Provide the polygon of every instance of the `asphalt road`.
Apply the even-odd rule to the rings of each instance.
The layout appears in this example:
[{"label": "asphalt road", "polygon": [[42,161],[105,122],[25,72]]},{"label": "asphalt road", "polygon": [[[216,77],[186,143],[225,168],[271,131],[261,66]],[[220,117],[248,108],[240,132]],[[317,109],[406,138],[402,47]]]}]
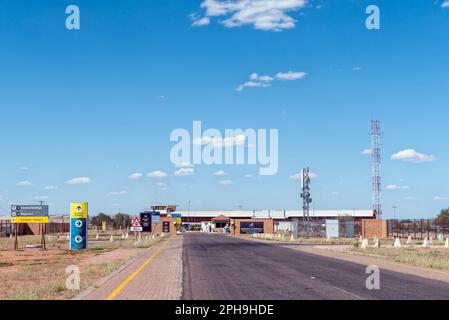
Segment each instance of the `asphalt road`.
[{"label": "asphalt road", "polygon": [[368,290],[365,283],[369,275],[365,273],[367,266],[321,256],[306,253],[280,246],[214,234],[186,233],[184,237],[183,250],[183,288],[182,299],[187,300],[288,300],[323,299],[384,299],[388,300],[405,299],[420,299],[445,300],[449,299],[449,283],[442,282],[385,270],[380,270],[380,290]]}]

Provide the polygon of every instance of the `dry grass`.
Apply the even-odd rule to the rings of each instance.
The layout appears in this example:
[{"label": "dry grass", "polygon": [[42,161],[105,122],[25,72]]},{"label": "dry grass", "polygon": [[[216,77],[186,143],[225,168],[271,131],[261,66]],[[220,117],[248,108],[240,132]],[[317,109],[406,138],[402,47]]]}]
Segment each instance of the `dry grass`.
[{"label": "dry grass", "polygon": [[256,239],[277,242],[286,242],[294,244],[304,244],[327,245],[352,245],[359,241],[351,238],[332,238],[328,240],[325,238],[299,238],[293,241],[290,241],[290,237],[281,238],[281,239],[277,238],[269,239],[261,237],[262,238],[253,238]]},{"label": "dry grass", "polygon": [[[47,237],[47,252],[39,249],[23,249],[26,244],[40,244],[40,236],[25,236],[18,238],[21,250],[13,252],[14,239],[0,239],[0,300],[45,300],[70,299],[93,284],[99,279],[118,269],[125,261],[142,250],[159,242],[162,238],[143,240],[136,244],[134,239],[123,240],[119,238],[113,242],[105,241],[89,241],[89,251],[68,251],[68,241],[63,237]],[[81,286],[80,291],[66,290],[65,282],[68,275],[65,271],[70,264],[80,268]]]},{"label": "dry grass", "polygon": [[428,248],[368,248],[364,250],[358,248],[354,248],[350,251],[364,254],[380,256],[396,262],[417,266],[449,271],[449,250],[440,250]]}]

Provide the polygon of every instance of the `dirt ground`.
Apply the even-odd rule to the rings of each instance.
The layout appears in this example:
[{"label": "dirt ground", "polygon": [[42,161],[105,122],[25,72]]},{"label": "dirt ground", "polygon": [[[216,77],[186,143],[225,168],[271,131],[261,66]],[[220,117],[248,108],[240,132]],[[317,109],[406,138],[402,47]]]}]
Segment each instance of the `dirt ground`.
[{"label": "dirt ground", "polygon": [[[47,250],[25,248],[26,244],[40,244],[40,236],[25,236],[19,238],[19,251],[12,250],[14,246],[14,239],[0,239],[0,300],[10,299],[15,300],[37,300],[70,299],[99,279],[114,271],[127,261],[143,252],[159,240],[144,239],[137,246],[134,239],[109,241],[90,241],[89,250],[80,252],[70,252],[68,246],[68,242],[64,236],[58,237],[47,236]],[[66,273],[66,268],[73,265],[80,269],[81,290],[67,290],[65,282],[69,274]]]}]

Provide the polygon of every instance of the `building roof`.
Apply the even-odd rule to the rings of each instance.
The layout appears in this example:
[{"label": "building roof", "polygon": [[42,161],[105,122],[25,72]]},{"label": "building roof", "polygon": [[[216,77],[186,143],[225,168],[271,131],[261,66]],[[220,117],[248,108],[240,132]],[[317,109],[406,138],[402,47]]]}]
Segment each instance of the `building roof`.
[{"label": "building roof", "polygon": [[[286,219],[296,217],[303,217],[303,210],[253,210],[255,211],[231,210],[228,211],[224,210],[192,210],[188,211],[176,211],[182,214],[182,217],[209,218],[213,218],[218,216],[222,216],[230,218],[263,218]],[[318,217],[322,218],[329,217],[360,217],[369,218],[373,217],[373,210],[360,210],[356,209],[348,210],[341,209],[343,210],[310,210],[310,217]]]},{"label": "building roof", "polygon": [[223,215],[219,215],[221,216],[214,217],[212,220],[212,221],[216,221],[220,222],[224,221],[229,222],[230,220],[231,219]]}]

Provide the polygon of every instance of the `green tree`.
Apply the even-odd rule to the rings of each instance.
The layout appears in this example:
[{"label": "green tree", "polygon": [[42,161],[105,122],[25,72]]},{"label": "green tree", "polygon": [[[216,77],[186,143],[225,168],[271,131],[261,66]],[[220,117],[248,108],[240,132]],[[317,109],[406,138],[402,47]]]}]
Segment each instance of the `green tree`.
[{"label": "green tree", "polygon": [[108,226],[113,221],[111,217],[108,215],[104,213],[100,213],[91,218],[91,223],[93,226],[100,227],[101,227],[104,220]]},{"label": "green tree", "polygon": [[448,219],[449,221],[449,208],[441,210],[440,214],[437,217],[438,220],[444,220]]},{"label": "green tree", "polygon": [[117,213],[113,218],[113,222],[114,228],[118,228],[117,229],[121,227],[123,228],[128,226],[132,223],[131,222],[132,219],[130,215],[122,213]]}]

